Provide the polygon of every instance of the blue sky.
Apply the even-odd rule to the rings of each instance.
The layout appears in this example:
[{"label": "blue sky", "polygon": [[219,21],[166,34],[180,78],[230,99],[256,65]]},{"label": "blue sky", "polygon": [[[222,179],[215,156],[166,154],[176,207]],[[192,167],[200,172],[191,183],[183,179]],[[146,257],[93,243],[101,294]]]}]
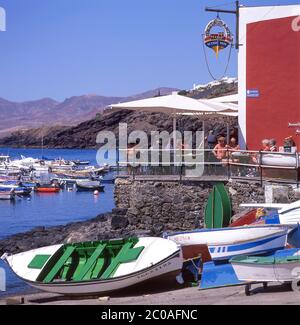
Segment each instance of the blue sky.
[{"label": "blue sky", "polygon": [[[29,100],[50,97],[59,100],[72,96],[93,93],[101,95],[125,96],[162,86],[178,87],[184,89],[191,88],[194,83],[205,83],[211,80],[205,64],[202,43],[202,33],[208,21],[214,18],[216,14],[204,12],[205,6],[230,5],[221,7],[228,9],[233,8],[233,1],[199,0],[0,0],[0,6],[6,10],[7,20],[7,31],[0,33],[0,97],[17,101]],[[228,53],[221,53],[218,61],[208,49],[209,58],[214,72],[218,77],[223,72]],[[240,2],[245,5],[267,5],[300,3],[300,0],[245,0]],[[237,76],[237,54],[234,49],[227,75]],[[221,15],[234,32],[235,25],[234,15]]]}]

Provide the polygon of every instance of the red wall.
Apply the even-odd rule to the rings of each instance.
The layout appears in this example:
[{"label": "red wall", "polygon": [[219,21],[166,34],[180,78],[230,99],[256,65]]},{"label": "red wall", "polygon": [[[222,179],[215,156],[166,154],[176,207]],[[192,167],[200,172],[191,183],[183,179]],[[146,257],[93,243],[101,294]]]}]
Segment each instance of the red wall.
[{"label": "red wall", "polygon": [[250,150],[260,149],[262,138],[276,138],[278,145],[282,145],[284,138],[291,135],[297,144],[299,151],[300,147],[300,133],[296,136],[296,129],[300,131],[300,127],[288,127],[288,123],[300,123],[300,31],[296,32],[292,30],[291,24],[294,17],[275,19],[253,23],[247,25],[246,76],[246,89],[258,89],[260,94],[258,98],[251,98],[247,97],[246,110],[247,145]]}]

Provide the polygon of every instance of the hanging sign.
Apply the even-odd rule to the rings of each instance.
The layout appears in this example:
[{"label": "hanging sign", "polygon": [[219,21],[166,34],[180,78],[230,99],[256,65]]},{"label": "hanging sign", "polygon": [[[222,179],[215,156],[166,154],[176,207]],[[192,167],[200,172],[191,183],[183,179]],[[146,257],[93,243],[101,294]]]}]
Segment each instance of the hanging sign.
[{"label": "hanging sign", "polygon": [[[230,30],[226,23],[218,17],[208,23],[205,29],[205,35],[204,42],[206,46],[212,49],[213,49],[216,54],[217,59],[218,57],[219,51],[224,49],[229,46],[233,42],[233,38]],[[212,29],[216,27],[222,28],[221,29],[221,31],[213,33]]]}]

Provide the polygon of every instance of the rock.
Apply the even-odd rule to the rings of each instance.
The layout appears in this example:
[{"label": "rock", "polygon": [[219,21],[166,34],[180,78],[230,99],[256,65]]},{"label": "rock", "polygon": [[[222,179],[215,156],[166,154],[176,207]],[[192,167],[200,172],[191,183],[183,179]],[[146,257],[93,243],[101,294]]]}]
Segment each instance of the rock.
[{"label": "rock", "polygon": [[43,226],[39,226],[34,228],[33,227],[32,232],[41,232],[45,231],[45,227]]},{"label": "rock", "polygon": [[94,219],[98,221],[96,222],[106,222],[108,219],[108,215],[106,214],[101,214],[99,215]]},{"label": "rock", "polygon": [[154,234],[159,234],[163,229],[164,228],[163,225],[157,223],[152,226],[152,230]]},{"label": "rock", "polygon": [[113,230],[124,228],[123,229],[128,225],[128,219],[126,217],[120,216],[115,215],[115,216],[112,217],[111,222],[111,226]]},{"label": "rock", "polygon": [[124,208],[115,208],[112,210],[112,214],[117,215],[123,216],[126,215],[128,209]]},{"label": "rock", "polygon": [[228,188],[230,194],[232,195],[236,195],[238,192],[234,189],[231,187]]}]

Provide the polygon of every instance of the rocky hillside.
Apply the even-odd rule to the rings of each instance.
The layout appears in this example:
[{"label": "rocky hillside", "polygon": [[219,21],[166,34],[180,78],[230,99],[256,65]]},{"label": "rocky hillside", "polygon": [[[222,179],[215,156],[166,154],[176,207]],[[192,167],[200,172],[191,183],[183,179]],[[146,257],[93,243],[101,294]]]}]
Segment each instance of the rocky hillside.
[{"label": "rocky hillside", "polygon": [[[56,127],[42,128],[24,131],[18,131],[7,137],[0,140],[0,146],[21,147],[41,147],[41,137],[43,136],[44,146],[50,148],[96,148],[96,137],[99,131],[105,130],[114,132],[118,138],[118,126],[120,122],[128,124],[128,132],[135,130],[143,130],[150,134],[150,132],[155,130],[172,132],[173,128],[173,122],[171,117],[165,114],[159,113],[134,112],[125,110],[114,112],[108,112],[104,114],[100,114],[95,118],[79,124],[73,127]],[[226,123],[228,122],[232,131],[237,126],[237,118],[221,116],[208,116],[204,117],[183,117],[178,119],[178,130],[189,130],[194,131],[202,129],[202,122],[205,118],[205,130],[213,129],[218,133],[226,133]]]}]

